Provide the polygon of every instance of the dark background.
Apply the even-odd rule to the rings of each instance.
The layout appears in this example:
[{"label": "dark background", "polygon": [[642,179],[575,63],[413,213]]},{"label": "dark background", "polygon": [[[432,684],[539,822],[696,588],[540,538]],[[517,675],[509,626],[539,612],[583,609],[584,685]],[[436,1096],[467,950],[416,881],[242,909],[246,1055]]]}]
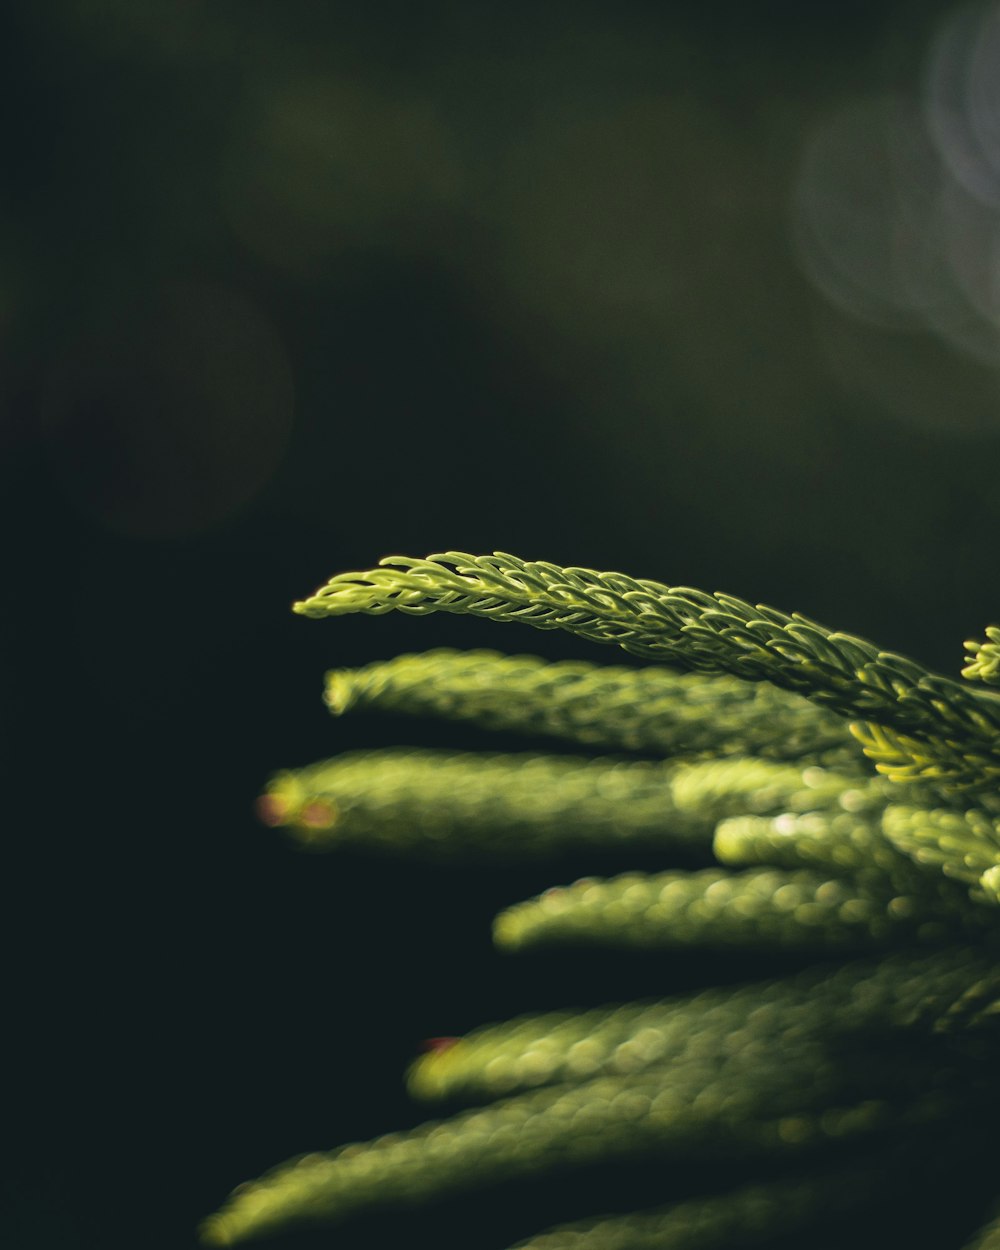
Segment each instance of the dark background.
[{"label": "dark background", "polygon": [[[498,907],[594,865],[439,868],[348,856],[306,857],[254,820],[252,803],[269,773],[357,746],[415,742],[483,745],[453,730],[362,718],[332,723],[319,701],[323,670],[446,643],[613,659],[573,640],[441,617],[302,621],[287,606],[334,572],[371,566],[382,554],[495,549],[735,593],[809,615],[955,674],[963,642],[996,616],[996,536],[1000,510],[996,319],[952,250],[929,297],[900,297],[907,256],[886,277],[883,262],[909,227],[907,186],[922,203],[948,171],[915,122],[953,6],[942,4],[428,4],[65,2],[8,5],[0,56],[4,144],[0,215],[0,505],[4,528],[3,697],[8,806],[5,843],[7,1127],[3,1244],[19,1247],[192,1247],[194,1226],[234,1185],[289,1156],[419,1122],[399,1079],[422,1039],[533,1009],[650,994],[728,972],[595,956],[500,958],[489,949],[489,920]],[[402,1239],[497,1248],[579,1208],[536,1189],[524,1205],[493,1197],[399,1221],[276,1240],[275,1246],[370,1245]],[[826,119],[869,108],[902,122],[827,160]],[[996,210],[979,187],[973,267],[991,252]],[[923,156],[900,182],[898,150]]]}]

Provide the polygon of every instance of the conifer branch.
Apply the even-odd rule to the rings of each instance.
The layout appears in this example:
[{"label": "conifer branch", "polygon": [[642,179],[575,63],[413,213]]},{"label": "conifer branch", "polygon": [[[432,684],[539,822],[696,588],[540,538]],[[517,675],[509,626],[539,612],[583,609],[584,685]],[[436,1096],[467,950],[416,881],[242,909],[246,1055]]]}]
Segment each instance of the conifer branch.
[{"label": "conifer branch", "polygon": [[904,1131],[955,1112],[967,1098],[954,1069],[915,1052],[901,1058],[871,1050],[857,1055],[845,1066],[820,1045],[803,1041],[768,1054],[736,1052],[714,1066],[699,1057],[634,1074],[545,1087],[406,1132],[294,1160],[234,1192],[225,1206],[202,1226],[202,1240],[221,1247],[298,1223],[339,1219],[367,1206],[400,1203],[457,1192],[485,1178],[500,1180],[590,1162],[631,1159],[650,1151],[662,1157],[740,1158],[763,1153],[796,1154],[888,1130]]},{"label": "conifer branch", "polygon": [[792,947],[808,951],[860,951],[914,938],[919,930],[942,940],[948,933],[943,923],[930,924],[925,899],[896,893],[882,874],[872,874],[874,880],[834,878],[808,870],[753,869],[738,873],[712,868],[693,873],[627,874],[606,881],[584,880],[565,888],[551,888],[537,898],[505,908],[494,921],[494,941],[505,950],[553,942],[594,943],[613,946],[675,949],[696,946],[726,949],[772,949]]},{"label": "conifer branch", "polygon": [[733,866],[763,864],[788,868],[821,868],[843,875],[875,867],[885,874],[888,880],[905,888],[927,879],[905,854],[895,848],[882,833],[880,821],[885,802],[859,790],[845,792],[840,801],[847,810],[810,811],[802,814],[784,813],[775,817],[743,816],[731,817],[718,824],[713,842],[713,853],[721,863]]},{"label": "conifer branch", "polygon": [[[738,598],[580,568],[563,568],[544,562],[527,562],[503,553],[483,557],[448,551],[422,560],[402,556],[386,557],[374,571],[337,575],[310,597],[294,605],[295,612],[315,618],[357,612],[379,614],[394,610],[420,615],[440,611],[519,621],[542,629],[561,628],[592,641],[616,644],[634,654],[711,673],[728,673],[750,681],[764,680],[805,696],[844,715],[899,732],[898,745],[923,739],[931,752],[938,743],[960,740],[969,745],[959,759],[932,757],[932,776],[958,786],[991,785],[1000,766],[1000,704],[977,694],[970,687],[931,672],[903,656],[881,650],[863,639],[829,630],[798,614],[789,615],[763,605],[754,606]],[[976,761],[990,760],[990,771],[984,776]]]},{"label": "conifer branch", "polygon": [[754,755],[770,759],[801,760],[867,771],[867,767],[842,718],[770,683],[751,684],[733,677],[685,673],[654,666],[639,669],[571,661],[553,663],[528,655],[507,656],[496,652],[440,649],[352,669],[328,672],[324,699],[334,716],[359,708],[468,721],[490,729],[549,736],[609,749],[639,750],[665,755]]},{"label": "conifer branch", "polygon": [[592,844],[607,848],[631,844],[659,847],[709,846],[717,821],[735,812],[803,811],[836,802],[846,785],[843,777],[824,769],[749,759],[670,763],[619,759],[391,749],[348,754],[299,770],[277,774],[259,805],[267,823],[286,826],[303,845],[320,850],[355,842],[419,854],[545,856],[568,846]]},{"label": "conifer branch", "polygon": [[917,737],[903,733],[890,726],[867,722],[855,722],[849,727],[865,754],[874,764],[879,773],[898,783],[919,782],[935,782],[947,795],[964,789],[992,796],[1000,783],[1000,759],[995,753],[985,750],[977,743],[931,735]]},{"label": "conifer branch", "polygon": [[963,645],[971,658],[962,671],[962,676],[972,680],[978,680],[989,685],[1000,685],[1000,627],[993,625],[986,628],[986,641],[968,641]]},{"label": "conifer branch", "polygon": [[926,809],[894,803],[886,808],[883,818],[883,830],[892,844],[918,864],[938,866],[947,876],[973,884],[979,883],[983,875],[995,869],[1000,859],[1000,818],[976,808],[961,811],[945,808]]},{"label": "conifer branch", "polygon": [[[437,651],[329,674],[326,695],[333,713],[364,706],[452,719],[595,746],[665,756],[659,760],[396,750],[353,753],[274,778],[260,805],[261,816],[315,849],[351,842],[413,854],[539,855],[573,845],[712,852],[720,867],[578,882],[501,911],[495,933],[503,946],[566,938],[634,945],[764,947],[831,953],[901,944],[902,951],[875,960],[812,967],[780,980],[650,1002],[531,1016],[434,1043],[407,1077],[416,1097],[491,1097],[500,1101],[417,1129],[295,1161],[238,1190],[202,1231],[207,1244],[226,1245],[297,1223],[441,1195],[478,1183],[584,1163],[650,1157],[735,1158],[877,1141],[880,1163],[867,1197],[881,1200],[888,1158],[913,1147],[913,1129],[927,1128],[926,1146],[962,1156],[968,1119],[995,1116],[994,1048],[1000,1029],[1000,697],[948,679],[864,641],[743,600],[588,570],[451,552],[422,561],[395,556],[370,573],[341,575],[295,609],[307,615],[449,611],[563,630],[695,672],[547,663],[533,657]],[[823,1192],[820,1172],[770,1186],[558,1230],[525,1243],[528,1250],[641,1250],[674,1244],[731,1245],[757,1210],[760,1234],[791,1230]],[[963,674],[990,684],[1000,669],[1000,628],[991,626]],[[845,716],[866,757],[843,735]],[[992,1245],[996,1227],[986,1226],[977,1246]]]},{"label": "conifer branch", "polygon": [[[752,1027],[754,1047],[776,1052],[804,1038],[821,1039],[834,1033],[859,1035],[889,1029],[947,1030],[973,1019],[973,1011],[994,1000],[1000,987],[1000,974],[984,959],[961,947],[922,954],[896,954],[876,962],[859,961],[833,968],[812,966],[785,980],[725,988],[714,988],[657,1002],[630,1003],[577,1012],[566,1011],[529,1016],[482,1028],[429,1050],[415,1061],[407,1075],[408,1090],[417,1098],[500,1096],[545,1084],[590,1079],[599,1075],[624,1075],[698,1056],[712,1064],[750,1041],[747,1030]],[[975,1007],[968,997],[970,984],[976,986]]]}]

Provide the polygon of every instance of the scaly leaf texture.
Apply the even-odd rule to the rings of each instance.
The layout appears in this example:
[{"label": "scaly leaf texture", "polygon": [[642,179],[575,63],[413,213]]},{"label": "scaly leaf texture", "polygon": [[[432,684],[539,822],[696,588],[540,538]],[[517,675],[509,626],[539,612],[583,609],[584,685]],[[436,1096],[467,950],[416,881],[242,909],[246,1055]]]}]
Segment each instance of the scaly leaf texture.
[{"label": "scaly leaf texture", "polygon": [[940,784],[945,792],[966,789],[978,794],[989,788],[986,802],[995,801],[995,791],[1000,779],[1000,762],[993,751],[981,749],[975,744],[935,735],[915,736],[901,732],[893,727],[869,722],[852,724],[852,732],[866,755],[875,765],[878,772],[899,783],[928,781]]},{"label": "scaly leaf texture", "polygon": [[716,1064],[698,1057],[624,1077],[601,1077],[578,1084],[547,1086],[405,1132],[290,1162],[233,1194],[225,1207],[202,1226],[207,1244],[224,1245],[304,1222],[340,1219],[361,1209],[451,1194],[488,1179],[496,1181],[594,1162],[653,1155],[667,1161],[673,1157],[737,1158],[821,1149],[880,1131],[904,1133],[962,1110],[970,1100],[957,1066],[942,1063],[941,1054],[856,1052],[846,1064],[819,1044],[804,1043],[752,1059],[739,1050]]},{"label": "scaly leaf texture", "polygon": [[[753,1244],[805,1230],[824,1218],[840,1172],[867,1160],[852,1194],[875,1207],[902,1200],[889,1175],[907,1149],[927,1178],[923,1198],[979,1148],[964,1126],[996,1120],[995,1049],[1000,1033],[1000,701],[995,694],[938,675],[859,639],[739,599],[587,570],[451,552],[422,561],[393,556],[372,572],[339,576],[295,609],[306,615],[446,611],[559,628],[660,662],[639,671],[479,652],[434,651],[328,675],[327,702],[335,713],[365,706],[553,737],[594,748],[667,757],[661,760],[403,750],[357,752],[273,778],[260,813],[311,849],[355,844],[412,855],[537,856],[579,846],[614,854],[638,847],[664,854],[664,871],[581,881],[507,908],[496,918],[495,937],[506,948],[551,941],[727,950],[782,948],[809,959],[853,956],[849,962],[809,964],[794,976],[668,998],[527,1016],[433,1043],[407,1074],[415,1098],[495,1100],[419,1128],[291,1162],[239,1189],[202,1230],[206,1244],[227,1245],[301,1223],[437,1197],[474,1185],[610,1161],[773,1159],[793,1175],[652,1211],[592,1218],[524,1242],[528,1250],[643,1250]],[[991,682],[1000,632],[991,626],[964,675]],[[716,867],[681,872],[671,861],[676,855],[716,859]],[[975,1245],[992,1246],[996,1230],[988,1224]],[[843,736],[846,717],[865,754]]]},{"label": "scaly leaf texture", "polygon": [[883,817],[883,830],[893,845],[919,864],[936,865],[948,876],[978,885],[980,893],[988,893],[997,875],[995,871],[1000,855],[1000,818],[975,808],[959,811],[946,808],[925,809],[901,804],[887,805]]},{"label": "scaly leaf texture", "polygon": [[978,680],[989,685],[1000,685],[1000,627],[993,625],[986,628],[986,641],[967,641],[964,645],[970,657],[967,665],[962,670],[962,676],[972,680]]},{"label": "scaly leaf texture", "polygon": [[718,822],[713,842],[713,852],[721,863],[737,866],[764,864],[791,868],[810,867],[843,874],[876,868],[901,888],[913,888],[918,882],[929,886],[931,879],[885,837],[881,827],[885,804],[872,804],[869,793],[848,790],[843,793],[837,806],[826,811],[815,810],[799,814],[785,812],[775,817],[737,816]]},{"label": "scaly leaf texture", "polygon": [[440,649],[356,668],[327,673],[325,699],[333,715],[367,708],[472,722],[490,729],[549,736],[606,749],[640,751],[664,755],[754,756],[780,760],[802,760],[847,769],[869,771],[842,718],[800,697],[766,683],[751,684],[733,677],[684,674],[655,665],[639,669],[571,661],[552,663],[530,655],[507,656],[494,651],[460,651]]},{"label": "scaly leaf texture", "polygon": [[[898,730],[907,739],[926,739],[929,751],[943,741],[963,741],[970,749],[969,755],[931,757],[931,777],[960,787],[992,785],[1000,770],[1000,705],[959,682],[932,673],[907,658],[881,650],[865,640],[829,630],[796,613],[791,616],[762,604],[755,606],[737,598],[581,568],[526,561],[501,552],[488,557],[448,551],[421,559],[400,556],[386,557],[375,570],[337,575],[310,597],[292,606],[303,615],[320,617],[359,612],[378,614],[393,610],[419,615],[442,611],[524,622],[538,628],[560,628],[593,641],[616,644],[634,654],[711,673],[730,673],[748,681],[764,680],[804,695],[844,715]],[[989,772],[983,772],[981,759],[990,760]]]},{"label": "scaly leaf texture", "polygon": [[804,811],[835,802],[846,785],[844,778],[825,769],[751,759],[672,763],[635,760],[392,749],[348,754],[307,768],[276,775],[259,807],[271,824],[287,826],[300,843],[319,850],[354,842],[415,854],[475,856],[544,856],[567,846],[596,845],[605,849],[634,844],[656,847],[709,847],[717,821],[735,812]]},{"label": "scaly leaf texture", "polygon": [[417,1098],[498,1096],[548,1083],[588,1079],[601,1075],[624,1075],[698,1056],[709,1061],[740,1051],[748,1061],[758,1054],[776,1053],[805,1039],[816,1039],[839,1032],[861,1035],[889,1030],[953,1031],[959,1024],[968,1031],[988,1026],[991,1018],[980,1011],[1000,993],[1000,974],[989,958],[969,947],[957,946],[926,954],[900,953],[875,962],[857,961],[832,967],[816,964],[786,979],[729,988],[714,988],[657,1002],[629,1003],[578,1012],[568,1011],[526,1016],[475,1030],[466,1036],[435,1046],[413,1063],[407,1076],[408,1090]]},{"label": "scaly leaf texture", "polygon": [[[915,838],[905,839],[908,808],[889,803],[877,811],[860,793],[847,791],[840,800],[849,810],[812,811],[800,814],[785,812],[775,817],[743,816],[719,821],[713,841],[713,853],[721,863],[732,866],[768,865],[786,868],[809,868],[853,879],[860,875],[863,881],[911,899],[921,914],[920,938],[929,938],[932,932],[942,933],[941,922],[958,921],[962,926],[983,931],[992,928],[994,918],[983,909],[968,909],[968,890],[956,882],[926,871],[919,862],[921,847]],[[964,826],[970,813],[936,812],[937,819],[950,820]],[[898,830],[899,846],[894,845],[883,829],[887,823]],[[938,854],[945,852],[937,843]]]},{"label": "scaly leaf texture", "polygon": [[505,909],[494,921],[494,941],[505,950],[562,942],[659,949],[707,948],[762,949],[796,948],[814,952],[872,949],[909,940],[944,940],[948,935],[947,920],[955,920],[952,936],[960,936],[959,917],[939,913],[932,916],[924,898],[897,894],[880,873],[852,880],[833,878],[806,869],[792,872],[769,868],[733,873],[719,867],[691,873],[627,874],[608,880],[585,879],[565,888],[550,888],[536,898]]}]

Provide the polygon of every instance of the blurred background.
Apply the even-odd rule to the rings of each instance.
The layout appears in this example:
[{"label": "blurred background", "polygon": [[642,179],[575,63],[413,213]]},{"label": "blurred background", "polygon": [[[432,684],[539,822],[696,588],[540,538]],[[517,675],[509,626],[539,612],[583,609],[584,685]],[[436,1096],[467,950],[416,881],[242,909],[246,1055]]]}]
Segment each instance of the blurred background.
[{"label": "blurred background", "polygon": [[[334,724],[319,702],[323,670],[447,643],[614,660],[581,642],[444,618],[304,622],[287,606],[335,572],[371,566],[383,554],[497,550],[731,592],[859,633],[955,675],[963,641],[998,616],[995,560],[1000,500],[1000,5],[894,0],[819,6],[768,2],[499,5],[165,0],[15,0],[5,8],[0,71],[4,141],[0,217],[0,504],[4,519],[3,720],[11,808],[5,848],[9,1151],[0,1229],[12,1247],[192,1247],[194,1225],[234,1185],[293,1154],[419,1122],[399,1079],[422,1039],[524,1011],[682,988],[705,972],[593,956],[497,958],[488,945],[493,911],[593,864],[463,869],[302,856],[254,821],[252,804],[269,772],[359,746],[412,742],[482,745],[451,730],[365,719]],[[476,1245],[500,1247],[566,1212],[535,1194],[540,1213],[507,1201],[275,1245],[387,1244],[399,1235],[464,1247],[477,1212]]]}]

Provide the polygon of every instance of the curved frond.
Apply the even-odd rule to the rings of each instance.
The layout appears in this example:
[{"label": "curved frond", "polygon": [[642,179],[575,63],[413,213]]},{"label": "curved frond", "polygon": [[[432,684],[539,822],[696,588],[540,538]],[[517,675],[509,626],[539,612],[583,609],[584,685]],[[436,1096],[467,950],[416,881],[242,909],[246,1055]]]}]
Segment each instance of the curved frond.
[{"label": "curved frond", "polygon": [[[794,1235],[850,1204],[890,1207],[919,1175],[930,1193],[948,1165],[957,1176],[980,1147],[966,1133],[996,1118],[995,1048],[1000,1032],[1000,699],[854,637],[734,597],[507,556],[448,552],[422,560],[392,556],[371,572],[341,574],[295,609],[304,615],[453,612],[567,631],[659,662],[642,669],[443,649],[327,674],[329,710],[384,709],[661,758],[397,749],[356,752],[273,777],[258,810],[309,849],[356,845],[407,855],[530,858],[577,848],[663,852],[663,871],[584,879],[507,907],[495,919],[495,940],[506,949],[557,941],[659,949],[784,950],[822,958],[790,976],[646,1001],[528,1015],[430,1043],[406,1077],[414,1097],[486,1103],[411,1130],[292,1161],[238,1189],[201,1231],[206,1244],[226,1245],[302,1223],[436,1198],[476,1185],[605,1162],[769,1159],[778,1179],[649,1211],[604,1216],[537,1235],[520,1250],[709,1250]],[[991,625],[963,675],[1000,684],[1000,628]],[[972,1243],[979,1250],[998,1242],[994,1223]],[[683,857],[715,866],[682,872]]]},{"label": "curved frond", "polygon": [[[400,556],[386,557],[375,570],[337,575],[310,597],[293,605],[296,613],[316,617],[362,612],[378,614],[394,610],[420,615],[440,611],[522,622],[543,629],[561,628],[586,639],[618,645],[634,654],[711,673],[729,673],[749,681],[766,680],[826,705],[842,715],[898,731],[897,747],[913,741],[920,747],[913,761],[934,778],[947,777],[956,786],[991,784],[1000,765],[1000,704],[976,694],[970,687],[931,672],[903,656],[881,650],[864,639],[829,630],[797,614],[791,615],[727,595],[675,587],[614,573],[525,561],[503,553],[483,557],[450,551],[420,559]],[[940,759],[935,746],[956,739],[969,744],[958,768],[950,754]],[[980,756],[991,763],[985,777],[975,763]]]}]

